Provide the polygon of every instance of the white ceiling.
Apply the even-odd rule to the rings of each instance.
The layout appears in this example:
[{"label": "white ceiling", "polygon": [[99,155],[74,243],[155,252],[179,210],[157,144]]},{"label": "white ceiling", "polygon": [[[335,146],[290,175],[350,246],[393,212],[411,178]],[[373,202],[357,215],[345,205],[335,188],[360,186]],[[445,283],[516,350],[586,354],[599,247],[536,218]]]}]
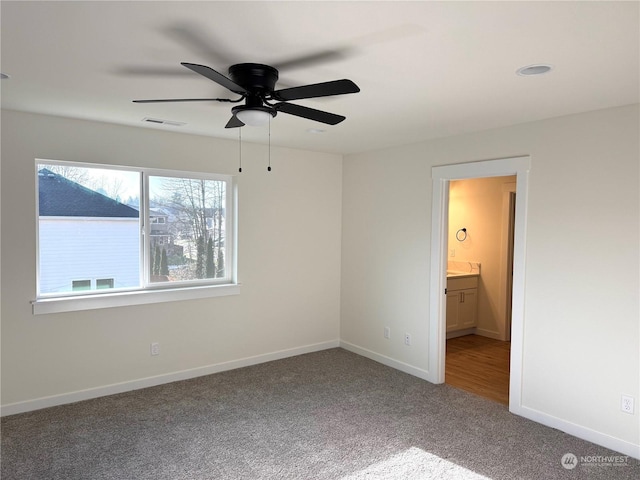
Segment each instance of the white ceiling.
[{"label": "white ceiling", "polygon": [[[180,65],[180,61],[205,64],[225,74],[232,63],[251,62],[282,66],[286,61],[329,51],[339,52],[321,63],[280,69],[280,79],[287,87],[347,78],[359,85],[361,93],[293,102],[347,116],[345,121],[333,127],[281,113],[271,123],[271,142],[290,147],[347,154],[570,114],[639,102],[640,16],[638,2],[274,2],[157,2],[4,2],[0,3],[1,27],[0,71],[11,76],[0,83],[3,108],[235,139],[239,129],[225,129],[232,105],[220,103],[133,104],[132,99],[227,96],[225,89]],[[517,67],[546,62],[556,67],[551,73],[537,77],[516,76]],[[268,128],[245,127],[242,133],[244,140],[266,143]],[[140,122],[143,116],[188,123],[183,127],[151,126]],[[311,128],[324,128],[325,134],[308,133]]]}]

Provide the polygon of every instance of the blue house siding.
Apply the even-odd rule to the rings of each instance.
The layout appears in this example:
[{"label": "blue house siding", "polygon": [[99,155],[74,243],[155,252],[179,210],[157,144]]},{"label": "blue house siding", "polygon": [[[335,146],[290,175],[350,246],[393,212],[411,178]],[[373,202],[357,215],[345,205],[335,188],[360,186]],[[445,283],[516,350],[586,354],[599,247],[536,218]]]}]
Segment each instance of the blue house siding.
[{"label": "blue house siding", "polygon": [[72,291],[72,282],[79,280],[90,280],[94,290],[98,279],[114,279],[114,288],[136,287],[140,285],[139,268],[140,248],[138,219],[96,218],[81,218],[41,217],[39,226],[40,230],[40,293],[45,294]]}]

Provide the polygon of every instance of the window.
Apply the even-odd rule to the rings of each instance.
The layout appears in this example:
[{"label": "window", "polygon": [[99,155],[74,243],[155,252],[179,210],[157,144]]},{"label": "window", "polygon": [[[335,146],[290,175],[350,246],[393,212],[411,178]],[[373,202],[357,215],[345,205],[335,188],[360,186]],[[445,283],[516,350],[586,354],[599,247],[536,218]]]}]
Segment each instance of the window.
[{"label": "window", "polygon": [[232,177],[222,175],[102,166],[52,161],[37,161],[38,225],[38,299],[43,299],[121,291],[144,291],[234,284],[233,257],[234,205]]},{"label": "window", "polygon": [[150,244],[150,264],[151,282],[180,281],[190,281],[200,279],[214,279],[225,278],[226,263],[225,259],[226,207],[227,187],[226,182],[212,179],[149,175],[148,179],[149,195],[156,214],[159,210],[163,215],[154,218],[159,220],[152,225]]},{"label": "window", "polygon": [[73,281],[72,282],[72,291],[77,291],[90,290],[91,288],[91,280],[75,280]]},{"label": "window", "polygon": [[114,288],[114,281],[113,277],[108,279],[97,279],[96,282],[96,289],[101,289]]}]

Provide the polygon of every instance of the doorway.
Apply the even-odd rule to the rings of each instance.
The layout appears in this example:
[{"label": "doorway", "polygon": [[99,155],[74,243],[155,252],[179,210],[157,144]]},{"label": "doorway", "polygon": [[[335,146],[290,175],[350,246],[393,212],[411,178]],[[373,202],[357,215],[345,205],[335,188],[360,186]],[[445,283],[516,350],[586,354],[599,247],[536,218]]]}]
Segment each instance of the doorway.
[{"label": "doorway", "polygon": [[428,379],[434,383],[443,383],[445,379],[446,327],[445,319],[446,307],[446,286],[448,219],[448,196],[449,182],[453,180],[516,175],[516,186],[518,193],[518,201],[515,205],[514,240],[513,245],[513,288],[511,333],[509,409],[513,413],[522,414],[521,400],[523,336],[525,251],[528,176],[530,167],[530,158],[527,156],[434,167],[432,167],[432,216],[430,293],[429,356],[429,368]]},{"label": "doorway", "polygon": [[448,198],[448,214],[447,277],[445,383],[455,387],[507,405],[509,399],[510,313],[513,231],[513,196],[516,190],[516,176],[502,176],[454,180],[449,181]]}]

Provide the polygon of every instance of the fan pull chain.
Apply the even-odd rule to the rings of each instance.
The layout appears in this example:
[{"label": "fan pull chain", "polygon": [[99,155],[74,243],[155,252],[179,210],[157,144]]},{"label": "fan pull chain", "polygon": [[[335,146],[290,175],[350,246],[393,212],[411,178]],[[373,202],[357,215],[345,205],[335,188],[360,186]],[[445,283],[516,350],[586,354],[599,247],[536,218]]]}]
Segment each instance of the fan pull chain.
[{"label": "fan pull chain", "polygon": [[266,171],[271,172],[271,121],[271,115],[269,116],[268,135],[268,167]]},{"label": "fan pull chain", "polygon": [[241,134],[242,128],[238,128],[239,136],[239,173],[243,172],[242,171],[242,138]]}]

